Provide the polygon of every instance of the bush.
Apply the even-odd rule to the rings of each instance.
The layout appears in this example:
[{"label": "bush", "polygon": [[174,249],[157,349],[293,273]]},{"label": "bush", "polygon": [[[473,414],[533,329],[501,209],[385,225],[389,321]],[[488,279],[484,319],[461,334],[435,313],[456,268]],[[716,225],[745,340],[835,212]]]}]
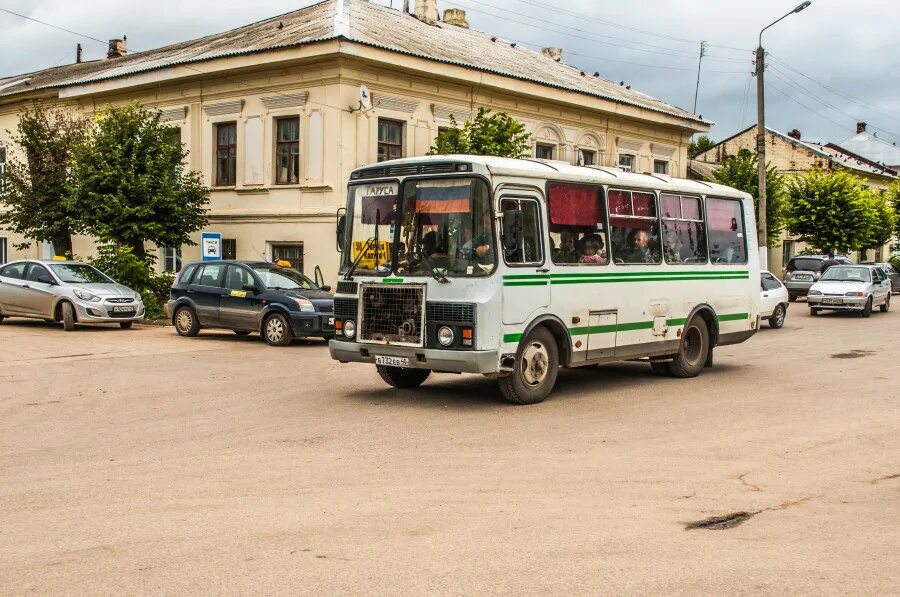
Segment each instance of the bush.
[{"label": "bush", "polygon": [[170,289],[174,280],[174,276],[169,274],[156,274],[154,268],[155,257],[149,256],[142,259],[134,254],[130,247],[124,247],[111,244],[107,244],[98,246],[97,255],[89,260],[92,265],[107,274],[117,282],[131,288],[140,294],[146,308],[145,319],[161,319],[165,317],[164,306],[169,299]]}]

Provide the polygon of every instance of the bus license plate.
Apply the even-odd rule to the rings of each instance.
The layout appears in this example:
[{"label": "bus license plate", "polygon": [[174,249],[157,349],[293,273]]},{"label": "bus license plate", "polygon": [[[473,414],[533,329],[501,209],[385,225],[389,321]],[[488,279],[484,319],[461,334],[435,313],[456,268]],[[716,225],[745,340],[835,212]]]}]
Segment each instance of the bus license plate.
[{"label": "bus license plate", "polygon": [[392,366],[397,367],[409,367],[409,358],[402,357],[384,356],[376,356],[375,361],[376,365]]}]

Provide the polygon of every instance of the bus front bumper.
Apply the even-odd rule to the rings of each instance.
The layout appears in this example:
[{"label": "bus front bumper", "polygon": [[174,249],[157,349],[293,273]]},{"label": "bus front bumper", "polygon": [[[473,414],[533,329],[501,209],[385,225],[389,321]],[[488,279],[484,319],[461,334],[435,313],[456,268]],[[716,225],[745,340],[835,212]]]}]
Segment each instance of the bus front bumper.
[{"label": "bus front bumper", "polygon": [[354,362],[375,364],[378,356],[407,358],[406,368],[426,369],[436,371],[463,373],[489,374],[500,372],[500,356],[498,351],[459,351],[382,345],[378,344],[364,344],[335,340],[330,340],[329,347],[331,358],[341,362]]}]

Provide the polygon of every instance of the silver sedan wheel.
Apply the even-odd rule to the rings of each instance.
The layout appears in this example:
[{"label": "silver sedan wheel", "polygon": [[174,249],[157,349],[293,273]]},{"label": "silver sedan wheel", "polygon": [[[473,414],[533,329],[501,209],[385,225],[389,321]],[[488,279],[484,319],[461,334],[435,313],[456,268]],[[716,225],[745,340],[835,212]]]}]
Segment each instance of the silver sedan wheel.
[{"label": "silver sedan wheel", "polygon": [[179,331],[186,333],[192,329],[193,323],[193,318],[191,312],[187,309],[181,309],[178,313],[176,319],[176,325]]},{"label": "silver sedan wheel", "polygon": [[547,376],[549,369],[549,355],[545,346],[540,342],[534,342],[525,348],[522,354],[522,365],[521,369],[524,380],[529,386],[537,386],[541,384]]},{"label": "silver sedan wheel", "polygon": [[283,322],[280,317],[270,317],[266,324],[266,335],[268,340],[273,343],[281,342],[285,334],[285,330]]}]

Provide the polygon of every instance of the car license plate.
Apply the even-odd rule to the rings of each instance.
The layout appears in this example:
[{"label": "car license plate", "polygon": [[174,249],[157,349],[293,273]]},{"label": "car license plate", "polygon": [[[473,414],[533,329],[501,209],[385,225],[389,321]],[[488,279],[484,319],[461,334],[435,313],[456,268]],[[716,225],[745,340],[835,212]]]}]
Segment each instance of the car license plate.
[{"label": "car license plate", "polygon": [[826,298],[822,300],[823,305],[824,304],[833,305],[838,305],[843,304],[843,300],[839,298]]},{"label": "car license plate", "polygon": [[111,308],[113,312],[122,313],[132,313],[136,311],[136,308],[133,306],[115,306]]},{"label": "car license plate", "polygon": [[376,356],[375,361],[376,365],[380,365],[400,367],[409,367],[409,358],[404,357],[382,356]]},{"label": "car license plate", "polygon": [[797,275],[793,278],[797,280],[810,281],[814,278],[813,277],[809,275]]}]

